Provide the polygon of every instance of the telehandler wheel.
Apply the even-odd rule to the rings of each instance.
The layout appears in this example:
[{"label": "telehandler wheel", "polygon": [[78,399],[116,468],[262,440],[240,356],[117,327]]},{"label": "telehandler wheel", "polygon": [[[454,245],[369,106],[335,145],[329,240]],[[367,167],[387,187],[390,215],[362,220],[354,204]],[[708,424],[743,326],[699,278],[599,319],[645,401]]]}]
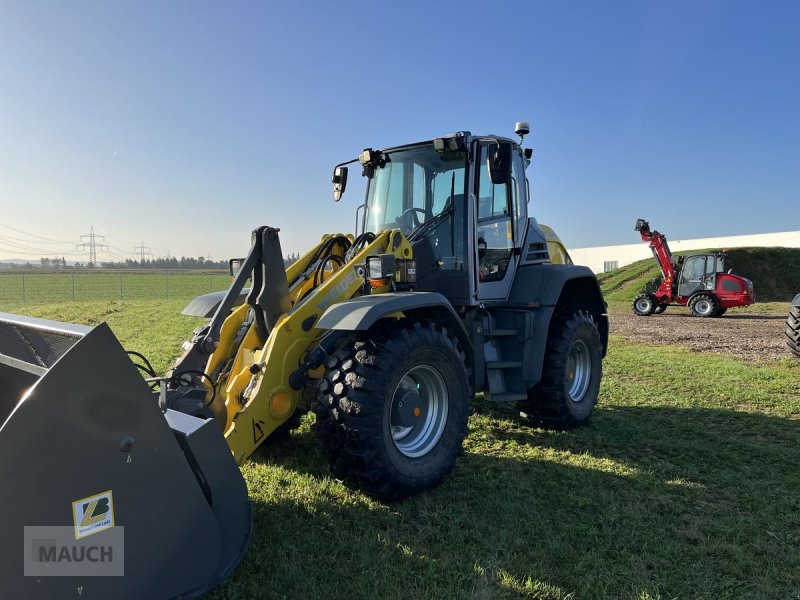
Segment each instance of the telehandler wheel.
[{"label": "telehandler wheel", "polygon": [[716,317],[720,317],[724,315],[727,311],[727,308],[718,308],[715,315]]},{"label": "telehandler wheel", "polygon": [[457,341],[442,327],[430,323],[396,322],[380,330],[354,334],[344,341],[326,363],[326,372],[319,382],[315,409],[317,420],[315,431],[330,461],[332,474],[346,483],[384,501],[395,501],[435,486],[451,471],[465,436],[470,408],[471,392],[464,354]]},{"label": "telehandler wheel", "polygon": [[646,293],[640,293],[633,299],[632,308],[635,315],[642,316],[649,316],[655,312],[656,302],[652,294]]},{"label": "telehandler wheel", "polygon": [[785,333],[786,341],[791,351],[795,356],[800,358],[800,307],[796,306],[791,306],[786,322]]},{"label": "telehandler wheel", "polygon": [[698,294],[691,299],[689,303],[689,308],[693,316],[705,318],[714,317],[718,316],[717,312],[719,308],[718,302],[713,296],[706,294]]},{"label": "telehandler wheel", "polygon": [[653,314],[662,314],[666,310],[668,305],[666,304],[657,304],[653,311]]},{"label": "telehandler wheel", "polygon": [[550,327],[541,381],[528,392],[528,399],[519,404],[521,418],[530,425],[551,427],[561,429],[573,427],[583,424],[588,420],[597,401],[601,379],[602,359],[601,341],[597,326],[589,313],[580,311],[554,314]]}]

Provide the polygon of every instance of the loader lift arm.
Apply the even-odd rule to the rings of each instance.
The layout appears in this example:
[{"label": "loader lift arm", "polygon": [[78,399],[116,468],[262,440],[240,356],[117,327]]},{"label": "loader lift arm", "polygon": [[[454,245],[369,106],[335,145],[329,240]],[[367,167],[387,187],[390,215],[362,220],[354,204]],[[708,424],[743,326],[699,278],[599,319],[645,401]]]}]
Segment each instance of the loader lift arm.
[{"label": "loader lift arm", "polygon": [[[283,265],[277,229],[263,227],[254,231],[252,248],[239,273],[207,326],[197,332],[187,352],[176,364],[173,372],[198,371],[207,376],[195,383],[205,385],[210,378],[217,392],[209,391],[211,412],[220,424],[237,463],[242,464],[274,430],[291,417],[301,400],[308,368],[297,373],[316,349],[325,354],[324,331],[315,326],[327,307],[363,293],[363,266],[367,256],[388,253],[404,259],[411,256],[411,245],[399,230],[385,231],[358,244],[351,235],[329,234],[324,236],[318,245],[286,270]],[[234,307],[250,275],[254,282],[244,304]],[[259,324],[259,314],[263,314],[263,322]]]},{"label": "loader lift arm", "polygon": [[184,372],[195,372],[201,370],[218,345],[222,327],[231,310],[238,304],[238,299],[248,280],[252,275],[253,283],[245,301],[254,311],[256,327],[264,340],[282,312],[281,300],[289,294],[286,284],[286,276],[277,229],[265,226],[252,231],[251,249],[224,298],[209,321],[202,327],[196,330],[188,350],[175,365],[170,376]]}]

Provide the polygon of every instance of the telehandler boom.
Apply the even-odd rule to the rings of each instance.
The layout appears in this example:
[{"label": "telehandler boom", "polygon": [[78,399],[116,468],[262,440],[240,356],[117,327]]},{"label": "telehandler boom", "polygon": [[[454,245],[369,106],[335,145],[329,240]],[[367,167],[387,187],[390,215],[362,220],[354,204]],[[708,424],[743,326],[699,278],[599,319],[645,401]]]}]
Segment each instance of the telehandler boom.
[{"label": "telehandler boom", "polygon": [[125,527],[125,578],[23,578],[22,551],[3,562],[0,573],[17,597],[66,597],[80,586],[82,598],[189,597],[211,587],[235,567],[248,544],[251,511],[243,479],[237,468],[269,437],[287,433],[306,410],[315,412],[314,430],[337,478],[381,500],[394,501],[436,486],[452,468],[465,436],[472,395],[480,391],[493,401],[516,404],[526,424],[572,427],[587,422],[597,400],[608,335],[606,308],[596,279],[588,268],[551,262],[545,236],[529,213],[529,190],[525,173],[532,152],[521,147],[528,124],[516,124],[520,141],[461,132],[423,142],[381,150],[368,149],[333,171],[334,198],[338,201],[346,190],[349,164],[358,162],[368,185],[356,232],[323,235],[319,243],[295,263],[284,268],[278,228],[260,227],[253,232],[248,256],[232,265],[234,278],[229,291],[197,297],[183,312],[209,319],[196,330],[168,375],[159,378],[148,364],[138,365],[149,377],[142,377],[106,325],[90,328],[2,315],[0,324],[0,475],[16,484],[0,488],[0,506],[16,515],[15,522],[0,521],[0,534],[11,548],[23,548],[23,525],[72,525],[69,509],[75,501],[106,490],[113,491],[113,527]]}]

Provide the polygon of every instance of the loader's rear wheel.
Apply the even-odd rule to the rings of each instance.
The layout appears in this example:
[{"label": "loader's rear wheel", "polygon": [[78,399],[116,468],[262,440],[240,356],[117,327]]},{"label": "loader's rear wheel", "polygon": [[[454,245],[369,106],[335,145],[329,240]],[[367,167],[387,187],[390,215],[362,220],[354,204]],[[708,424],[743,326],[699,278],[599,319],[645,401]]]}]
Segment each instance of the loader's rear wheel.
[{"label": "loader's rear wheel", "polygon": [[639,316],[648,316],[654,313],[656,302],[654,296],[648,293],[639,293],[634,299],[632,305],[633,313]]},{"label": "loader's rear wheel", "polygon": [[691,299],[689,303],[689,308],[693,316],[705,318],[717,316],[717,312],[719,308],[718,302],[713,296],[706,294],[699,294]]},{"label": "loader's rear wheel", "polygon": [[668,305],[666,304],[657,304],[653,311],[653,314],[661,314],[666,310]]},{"label": "loader's rear wheel", "polygon": [[601,380],[602,360],[602,348],[597,325],[588,313],[581,311],[555,314],[550,325],[541,381],[528,392],[528,399],[520,403],[520,415],[529,425],[559,428],[569,428],[585,423],[590,417],[597,400]]},{"label": "loader's rear wheel", "polygon": [[381,500],[394,501],[436,486],[451,470],[465,435],[471,395],[464,355],[456,339],[437,325],[407,322],[347,338],[327,361],[325,375],[319,382],[315,410],[317,418],[315,430],[330,461],[332,473],[352,487],[356,487]]},{"label": "loader's rear wheel", "polygon": [[786,341],[791,351],[796,357],[800,358],[800,307],[796,306],[791,306],[786,322],[785,333]]}]

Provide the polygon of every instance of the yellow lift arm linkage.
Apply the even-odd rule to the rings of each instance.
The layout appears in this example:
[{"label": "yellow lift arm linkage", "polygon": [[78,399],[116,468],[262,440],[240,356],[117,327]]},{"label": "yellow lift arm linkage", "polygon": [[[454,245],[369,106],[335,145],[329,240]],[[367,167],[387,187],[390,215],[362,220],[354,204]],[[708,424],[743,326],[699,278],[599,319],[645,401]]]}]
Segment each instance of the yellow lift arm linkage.
[{"label": "yellow lift arm linkage", "polygon": [[[246,303],[235,308],[223,323],[217,347],[208,360],[206,373],[221,373],[217,385],[218,392],[210,408],[220,423],[237,464],[243,463],[272,432],[292,415],[301,397],[302,390],[294,390],[289,384],[289,377],[301,364],[307,352],[324,331],[303,324],[316,323],[329,306],[359,295],[363,289],[364,277],[356,268],[364,266],[367,256],[377,254],[392,254],[399,259],[412,259],[411,245],[398,229],[379,233],[375,240],[342,265],[331,260],[331,270],[315,281],[308,273],[318,249],[332,238],[345,236],[352,242],[352,235],[325,235],[319,244],[287,269],[287,282],[294,282],[288,298],[284,299],[285,312],[279,317],[266,340],[262,340],[254,323],[250,323],[242,338],[241,334],[251,307]],[[344,258],[344,250],[336,244],[330,252]],[[372,293],[386,292],[389,288],[377,288]],[[310,377],[321,375],[312,371]]]}]

